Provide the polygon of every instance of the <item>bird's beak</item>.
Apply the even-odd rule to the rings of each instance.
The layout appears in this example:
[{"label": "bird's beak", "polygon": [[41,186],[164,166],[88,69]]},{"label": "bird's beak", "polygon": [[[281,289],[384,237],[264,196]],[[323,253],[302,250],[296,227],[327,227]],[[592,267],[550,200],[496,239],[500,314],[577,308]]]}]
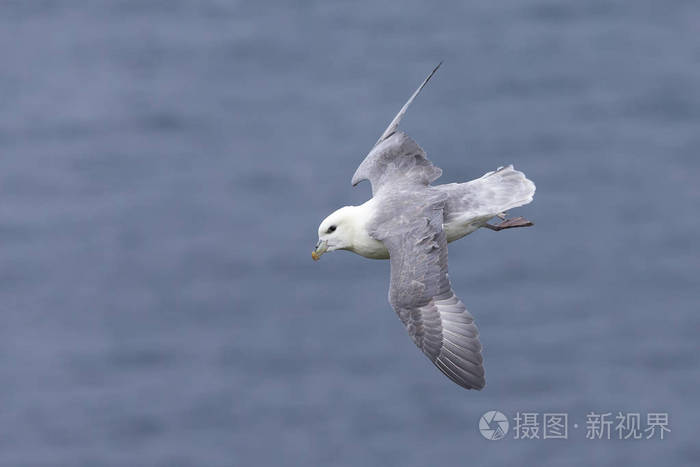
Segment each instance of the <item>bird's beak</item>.
[{"label": "bird's beak", "polygon": [[328,248],[327,241],[323,240],[319,240],[315,248],[312,252],[311,255],[314,261],[318,261],[320,259],[321,255],[325,253],[326,252]]}]

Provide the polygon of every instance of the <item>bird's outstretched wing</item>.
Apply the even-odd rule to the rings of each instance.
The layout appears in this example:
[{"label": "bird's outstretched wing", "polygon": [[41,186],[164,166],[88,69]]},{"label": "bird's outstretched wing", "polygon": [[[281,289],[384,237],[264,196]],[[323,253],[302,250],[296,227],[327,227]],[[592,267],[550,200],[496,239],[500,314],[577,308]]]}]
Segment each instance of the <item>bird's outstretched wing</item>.
[{"label": "bird's outstretched wing", "polygon": [[377,193],[386,182],[395,177],[400,177],[408,181],[426,185],[438,178],[443,171],[431,164],[422,148],[406,135],[397,131],[399,123],[410,105],[440,66],[441,62],[421,84],[404,105],[380,137],[358,168],[353,176],[352,181],[353,186],[364,180],[369,180],[372,186],[373,193]]},{"label": "bird's outstretched wing", "polygon": [[411,96],[394,118],[375,144],[375,146],[387,138],[394,133],[395,133],[401,120],[412,102],[436,72],[442,64],[441,61],[424,80],[421,84]]},{"label": "bird's outstretched wing", "polygon": [[442,228],[445,195],[431,186],[416,190],[412,189],[398,190],[383,194],[379,200],[380,204],[379,213],[371,225],[371,235],[384,243],[390,254],[391,274],[389,301],[403,323],[413,341],[436,366],[454,382],[467,389],[482,389],[485,383],[478,331],[472,316],[453,291],[448,278],[447,245],[445,234]]},{"label": "bird's outstretched wing", "polygon": [[434,165],[427,159],[426,154],[418,144],[402,132],[393,134],[376,146],[367,156],[358,168],[352,180],[353,186],[363,180],[370,180],[374,197],[386,185],[396,186],[400,184],[428,185],[442,174],[442,170]]}]

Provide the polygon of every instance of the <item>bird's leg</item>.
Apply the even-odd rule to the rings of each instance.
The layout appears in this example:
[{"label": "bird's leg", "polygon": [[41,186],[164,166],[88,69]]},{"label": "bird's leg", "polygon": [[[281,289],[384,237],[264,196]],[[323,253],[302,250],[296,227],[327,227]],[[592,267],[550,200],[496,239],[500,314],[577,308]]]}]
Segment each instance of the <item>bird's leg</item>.
[{"label": "bird's leg", "polygon": [[535,224],[528,220],[523,217],[516,217],[516,218],[505,220],[497,225],[493,225],[486,223],[485,227],[490,229],[494,231],[498,231],[511,228],[524,227],[532,226]]}]

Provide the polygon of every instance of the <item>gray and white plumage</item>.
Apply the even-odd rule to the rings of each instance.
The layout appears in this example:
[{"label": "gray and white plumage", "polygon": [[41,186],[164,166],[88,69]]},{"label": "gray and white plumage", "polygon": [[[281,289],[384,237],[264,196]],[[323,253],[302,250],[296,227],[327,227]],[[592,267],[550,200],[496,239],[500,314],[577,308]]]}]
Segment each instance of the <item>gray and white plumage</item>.
[{"label": "gray and white plumage", "polygon": [[453,291],[449,280],[447,243],[460,238],[486,225],[489,220],[509,209],[529,203],[535,191],[535,185],[512,166],[502,167],[470,182],[430,186],[443,172],[427,159],[425,151],[407,135],[397,131],[399,123],[410,104],[439,67],[439,64],[414,93],[393,120],[355,172],[352,181],[353,186],[366,179],[371,183],[373,198],[360,206],[345,206],[327,217],[319,226],[319,242],[313,254],[315,260],[326,251],[345,249],[369,258],[390,260],[391,271],[389,301],[406,328],[412,340],[437,367],[454,382],[467,389],[482,389],[485,383],[479,335],[474,319]]}]

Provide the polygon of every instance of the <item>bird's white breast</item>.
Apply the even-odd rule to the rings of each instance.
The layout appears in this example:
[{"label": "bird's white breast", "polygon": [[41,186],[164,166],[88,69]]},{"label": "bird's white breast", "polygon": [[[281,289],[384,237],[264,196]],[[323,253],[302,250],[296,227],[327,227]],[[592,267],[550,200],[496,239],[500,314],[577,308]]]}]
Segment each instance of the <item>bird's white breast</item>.
[{"label": "bird's white breast", "polygon": [[376,200],[373,198],[359,206],[357,206],[353,214],[355,227],[352,245],[348,250],[370,259],[389,259],[389,255],[388,251],[382,242],[371,237],[368,232],[367,226],[373,217],[375,212]]}]

